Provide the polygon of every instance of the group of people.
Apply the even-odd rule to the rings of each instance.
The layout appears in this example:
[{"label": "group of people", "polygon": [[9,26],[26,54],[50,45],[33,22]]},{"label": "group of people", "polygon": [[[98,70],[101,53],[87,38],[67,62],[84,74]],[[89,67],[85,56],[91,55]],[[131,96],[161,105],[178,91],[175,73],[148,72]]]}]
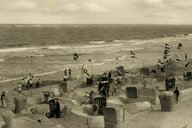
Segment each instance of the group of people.
[{"label": "group of people", "polygon": [[[21,81],[20,86],[19,84],[18,91],[20,92],[22,90],[27,90],[31,88],[33,88],[34,82],[33,83],[34,77],[30,72],[28,76],[23,78]],[[40,79],[38,79],[35,85],[36,88],[40,88],[40,87],[42,83]]]},{"label": "group of people", "polygon": [[72,75],[72,71],[71,68],[65,68],[64,71],[64,76],[66,77],[70,77],[71,79]]}]

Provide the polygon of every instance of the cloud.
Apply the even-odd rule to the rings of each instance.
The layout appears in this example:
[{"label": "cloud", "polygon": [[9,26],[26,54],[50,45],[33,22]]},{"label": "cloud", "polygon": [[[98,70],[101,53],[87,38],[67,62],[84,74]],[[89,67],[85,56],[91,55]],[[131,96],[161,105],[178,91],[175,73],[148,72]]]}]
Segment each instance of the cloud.
[{"label": "cloud", "polygon": [[67,11],[73,12],[81,10],[81,7],[75,4],[69,4],[62,7],[62,8]]},{"label": "cloud", "polygon": [[49,23],[59,23],[57,22],[66,23],[125,23],[175,23],[192,23],[192,15],[190,14],[192,10],[192,0],[1,0],[0,9],[0,22],[10,21],[10,19],[16,22],[18,21],[21,22],[21,18],[20,20],[18,16],[31,19],[29,20],[25,20],[26,22],[30,21],[31,22],[43,22],[45,21]]},{"label": "cloud", "polygon": [[95,3],[84,3],[83,6],[84,9],[90,12],[97,13],[104,13],[108,11],[107,8],[103,7],[102,6]]},{"label": "cloud", "polygon": [[9,8],[9,9],[14,11],[17,10],[23,10],[21,11],[26,10],[24,11],[35,9],[36,6],[34,2],[33,1],[25,0],[14,0],[16,1],[9,3],[11,4],[8,4],[7,8]]}]

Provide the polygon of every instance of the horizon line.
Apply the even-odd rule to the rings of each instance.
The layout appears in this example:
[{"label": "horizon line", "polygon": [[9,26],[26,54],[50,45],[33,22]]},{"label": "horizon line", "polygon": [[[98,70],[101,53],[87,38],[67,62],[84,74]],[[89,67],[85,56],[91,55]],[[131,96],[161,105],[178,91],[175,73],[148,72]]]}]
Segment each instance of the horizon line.
[{"label": "horizon line", "polygon": [[136,24],[132,23],[78,23],[80,24],[76,23],[70,23],[72,24],[68,23],[0,23],[0,25],[184,25],[189,26],[187,25],[192,25],[192,24],[167,24],[161,23],[163,24],[155,23],[146,23],[140,24],[142,23],[134,23]]}]

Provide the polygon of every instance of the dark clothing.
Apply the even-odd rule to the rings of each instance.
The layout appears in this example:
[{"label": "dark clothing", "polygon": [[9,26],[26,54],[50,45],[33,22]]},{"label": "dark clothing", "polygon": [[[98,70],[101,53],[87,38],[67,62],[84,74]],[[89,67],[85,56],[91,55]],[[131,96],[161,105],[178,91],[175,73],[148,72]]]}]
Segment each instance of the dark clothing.
[{"label": "dark clothing", "polygon": [[4,104],[5,92],[2,92],[1,97],[1,106],[4,107]]},{"label": "dark clothing", "polygon": [[67,76],[67,69],[64,70],[64,75]]},{"label": "dark clothing", "polygon": [[36,84],[36,88],[39,88],[40,87],[40,83],[39,80]]},{"label": "dark clothing", "polygon": [[110,71],[108,74],[108,80],[109,78],[110,80],[112,75]]},{"label": "dark clothing", "polygon": [[58,101],[56,101],[55,104],[55,114],[56,118],[60,118],[60,105]]},{"label": "dark clothing", "polygon": [[1,96],[1,100],[3,100],[5,96],[5,95],[4,91]]},{"label": "dark clothing", "polygon": [[75,53],[73,59],[76,60],[78,59],[78,55],[79,54]]},{"label": "dark clothing", "polygon": [[71,73],[72,71],[69,67],[69,77],[71,77]]},{"label": "dark clothing", "polygon": [[174,92],[174,93],[176,97],[176,104],[178,102],[178,98],[180,94],[178,89],[177,88]]},{"label": "dark clothing", "polygon": [[56,104],[54,99],[52,99],[49,101],[49,105],[50,111],[49,118],[54,117],[55,113],[55,108]]}]

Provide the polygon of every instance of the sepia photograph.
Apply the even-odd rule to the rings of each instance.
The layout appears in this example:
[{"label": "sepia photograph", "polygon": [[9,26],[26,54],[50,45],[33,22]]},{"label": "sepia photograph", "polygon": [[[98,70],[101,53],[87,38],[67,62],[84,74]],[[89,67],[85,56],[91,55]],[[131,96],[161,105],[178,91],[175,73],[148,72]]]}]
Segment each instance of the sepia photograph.
[{"label": "sepia photograph", "polygon": [[0,128],[192,128],[192,15],[192,0],[0,0],[0,112]]}]

